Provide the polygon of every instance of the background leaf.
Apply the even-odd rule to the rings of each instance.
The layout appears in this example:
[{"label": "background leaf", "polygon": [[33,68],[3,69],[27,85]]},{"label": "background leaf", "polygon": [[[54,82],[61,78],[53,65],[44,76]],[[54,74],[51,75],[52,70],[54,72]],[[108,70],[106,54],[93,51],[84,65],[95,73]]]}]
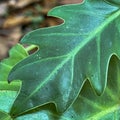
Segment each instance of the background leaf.
[{"label": "background leaf", "polygon": [[12,120],[10,116],[6,113],[0,111],[0,120]]},{"label": "background leaf", "polygon": [[120,40],[119,42],[120,34],[119,24],[120,18],[120,11],[118,7],[110,5],[103,1],[93,0],[86,0],[83,4],[63,6],[58,7],[49,12],[49,15],[62,18],[66,21],[61,25],[54,27],[36,30],[26,35],[22,40],[23,43],[29,43],[38,45],[40,48],[40,50],[31,56],[21,62],[14,67],[9,76],[9,82],[15,79],[20,79],[22,82],[22,87],[20,93],[15,102],[11,110],[11,115],[16,116],[27,111],[48,103],[55,103],[56,107],[59,112],[63,112],[74,102],[78,95],[86,79],[88,78],[92,86],[99,95],[104,91],[106,84],[107,80],[107,76],[108,66],[110,58],[114,53],[120,56],[120,46],[119,48]]},{"label": "background leaf", "polygon": [[[111,59],[108,74],[108,82],[104,92],[101,96],[96,95],[96,94],[92,87],[88,81],[86,81],[81,92],[76,100],[73,104],[66,112],[62,114],[58,114],[54,112],[54,108],[51,106],[50,108],[50,105],[46,107],[42,107],[39,111],[35,113],[36,116],[38,115],[39,117],[36,117],[37,120],[40,118],[40,120],[119,120],[120,118],[120,93],[120,60],[118,60],[116,56],[113,56]],[[22,118],[28,118],[29,118],[29,115],[24,115],[25,116],[21,116],[20,118],[15,120],[22,120]],[[32,116],[32,113],[30,116],[33,117],[34,118],[34,112]],[[53,110],[53,111],[51,110],[52,108]],[[24,119],[26,120],[28,119]],[[41,118],[40,116],[41,115]]]},{"label": "background leaf", "polygon": [[[25,50],[22,45],[18,44],[12,48],[9,53],[9,58],[5,59],[4,60],[0,62],[0,108],[1,112],[3,111],[6,112],[7,113],[0,113],[0,120],[10,120],[10,118],[7,114],[8,112],[9,114],[9,112],[14,101],[17,95],[18,91],[20,88],[21,82],[19,81],[15,81],[11,84],[8,84],[7,78],[10,71],[15,64],[21,60],[28,56],[28,54]],[[2,118],[2,114],[3,114],[3,116]]]},{"label": "background leaf", "polygon": [[[68,120],[81,120],[79,119],[86,120],[119,120],[120,118],[120,101],[119,103],[120,93],[119,95],[120,91],[120,61],[114,56],[113,56],[110,63],[108,74],[108,83],[106,89],[105,87],[105,91],[101,96],[97,96],[90,85],[88,81],[85,84],[82,90],[80,95],[79,95],[77,99],[71,108],[64,114]],[[63,120],[62,118],[61,120]],[[73,119],[70,119],[71,118]]]},{"label": "background leaf", "polygon": [[0,62],[0,90],[19,90],[20,84],[20,82],[18,81],[13,82],[10,86],[10,84],[8,84],[7,78],[10,71],[13,67],[13,66],[19,62],[23,59],[28,56],[28,54],[25,50],[22,45],[18,44],[12,48],[9,53],[9,58],[5,59]]}]

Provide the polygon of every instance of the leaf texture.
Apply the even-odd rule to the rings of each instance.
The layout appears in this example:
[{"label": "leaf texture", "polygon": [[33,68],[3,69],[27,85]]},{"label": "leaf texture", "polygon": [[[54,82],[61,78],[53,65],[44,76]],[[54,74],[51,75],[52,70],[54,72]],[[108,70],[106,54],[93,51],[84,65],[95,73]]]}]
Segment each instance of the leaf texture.
[{"label": "leaf texture", "polygon": [[[111,61],[110,59],[110,64],[108,72],[108,80],[107,85],[104,92],[101,96],[96,95],[91,85],[90,86],[90,82],[86,81],[81,91],[81,92],[76,100],[65,113],[61,114],[58,114],[54,112],[54,108],[50,105],[49,106],[45,106],[40,109],[34,113],[33,114],[30,118],[31,118],[35,116],[38,118],[36,120],[75,120],[120,120],[120,93],[120,61],[116,56],[112,56]],[[16,120],[20,120],[24,119],[26,120],[28,119],[30,115],[28,114],[25,115],[17,118]],[[32,118],[31,120],[33,120]]]},{"label": "leaf texture", "polygon": [[25,50],[22,45],[18,44],[12,48],[9,52],[9,57],[5,59],[0,62],[0,120],[12,120],[8,114],[15,99],[17,95],[18,91],[20,88],[21,82],[19,81],[15,81],[11,84],[8,84],[7,78],[10,71],[16,63],[20,61],[26,57],[28,56],[28,54]]},{"label": "leaf texture", "polygon": [[10,116],[6,113],[0,111],[0,120],[12,120]]},{"label": "leaf texture", "polygon": [[[104,92],[101,96],[97,96],[94,92],[89,82],[86,82],[82,90],[80,95],[79,95],[77,99],[71,108],[62,116],[60,120],[81,120],[79,119],[86,120],[119,120],[120,118],[120,101],[119,103],[120,93],[119,95],[120,91],[120,61],[114,56],[113,56],[110,62],[110,64],[108,72],[108,82]],[[59,116],[57,119],[59,120]],[[70,119],[71,118],[73,119]]]},{"label": "leaf texture", "polygon": [[103,92],[106,86],[107,80],[108,67],[110,59],[113,54],[120,56],[120,39],[120,30],[119,26],[120,16],[120,11],[118,7],[109,4],[102,0],[86,0],[81,4],[77,4],[57,7],[50,11],[48,15],[57,17],[63,19],[64,23],[58,26],[48,28],[40,29],[33,31],[24,36],[21,42],[26,43],[38,45],[40,48],[37,52],[19,63],[13,68],[9,76],[8,81],[11,82],[12,80],[19,79],[22,81],[22,85],[21,90],[12,107],[11,111],[11,115],[16,116],[27,111],[43,105],[50,103],[54,103],[56,107],[58,112],[63,112],[75,101],[79,94],[86,79],[88,79],[92,86],[99,95]]},{"label": "leaf texture", "polygon": [[20,86],[20,82],[19,81],[15,81],[11,84],[12,85],[8,84],[7,78],[10,71],[13,67],[14,66],[23,59],[28,56],[28,54],[25,50],[22,45],[18,44],[12,48],[9,52],[9,58],[7,58],[1,61],[0,64],[0,90],[19,90]]},{"label": "leaf texture", "polygon": [[[12,91],[8,90],[10,91],[6,90],[0,90],[0,110],[5,112],[8,113],[9,113],[9,112],[16,97],[18,92],[16,91],[14,91],[10,90]],[[0,115],[0,117],[1,117],[1,116]]]}]

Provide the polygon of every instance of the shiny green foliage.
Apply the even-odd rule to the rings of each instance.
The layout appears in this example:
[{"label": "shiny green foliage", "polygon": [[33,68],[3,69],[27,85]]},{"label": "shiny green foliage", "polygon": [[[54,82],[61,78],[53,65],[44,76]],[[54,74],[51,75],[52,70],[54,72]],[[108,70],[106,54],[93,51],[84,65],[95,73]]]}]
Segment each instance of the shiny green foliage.
[{"label": "shiny green foliage", "polygon": [[[26,57],[28,56],[28,54],[25,50],[22,45],[18,44],[12,48],[9,52],[9,58],[5,59],[4,60],[0,62],[0,112],[1,110],[0,115],[0,120],[11,120],[9,115],[8,114],[14,101],[17,94],[17,92],[20,88],[21,83],[19,82],[21,81],[14,81],[13,83],[9,84],[8,83],[7,78],[10,71],[13,67],[16,64]],[[2,112],[3,111],[5,112]]]},{"label": "shiny green foliage", "polygon": [[0,110],[5,112],[8,113],[9,113],[9,112],[14,101],[17,94],[17,91],[7,90],[0,90]]},{"label": "shiny green foliage", "polygon": [[75,100],[78,96],[86,79],[88,79],[92,86],[95,91],[100,95],[104,91],[107,81],[108,66],[110,59],[113,54],[120,56],[120,39],[120,29],[119,25],[120,17],[120,11],[118,7],[109,4],[102,0],[101,1],[95,0],[87,0],[80,4],[70,5],[66,6],[62,6],[55,8],[49,12],[49,15],[61,18],[65,20],[65,22],[59,26],[36,30],[31,32],[24,36],[21,42],[26,43],[38,45],[40,48],[37,52],[16,65],[10,73],[9,78],[8,77],[10,83],[13,80],[19,79],[22,81],[22,85],[21,90],[12,107],[11,111],[11,115],[19,116],[18,115],[45,104],[54,103],[58,112],[64,112]]},{"label": "shiny green foliage", "polygon": [[[21,80],[22,82],[21,88],[15,100],[16,93],[10,93],[8,97],[10,98],[11,103],[7,109],[7,110],[1,109],[7,113],[10,112],[10,116],[16,120],[28,120],[26,119],[35,120],[79,120],[104,120],[113,119],[120,120],[120,104],[119,100],[120,96],[120,61],[117,59],[120,58],[120,15],[119,5],[115,6],[108,3],[111,1],[103,0],[85,0],[83,3],[79,4],[60,6],[53,9],[48,13],[48,15],[60,18],[64,20],[64,23],[58,26],[40,29],[31,32],[24,36],[21,41],[23,43],[33,44],[39,46],[40,49],[35,53],[31,55],[17,64],[15,66],[11,71],[8,77],[8,82],[12,82],[14,80]],[[15,99],[14,103],[12,105],[13,99]]]}]

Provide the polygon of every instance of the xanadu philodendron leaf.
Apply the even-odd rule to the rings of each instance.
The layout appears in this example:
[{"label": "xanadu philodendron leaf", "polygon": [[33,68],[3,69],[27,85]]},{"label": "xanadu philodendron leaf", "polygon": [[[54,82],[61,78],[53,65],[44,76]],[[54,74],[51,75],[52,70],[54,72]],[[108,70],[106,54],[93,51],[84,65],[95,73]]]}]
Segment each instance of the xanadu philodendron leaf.
[{"label": "xanadu philodendron leaf", "polygon": [[[120,120],[120,84],[120,62],[114,55],[111,60],[108,72],[108,82],[104,92],[101,96],[97,96],[94,92],[92,88],[89,83],[90,82],[86,82],[80,94],[75,102],[69,110],[65,112],[63,116],[60,117],[61,119],[58,118],[57,120],[68,120],[71,118],[71,120]],[[67,119],[64,119],[65,118]]]},{"label": "xanadu philodendron leaf", "polygon": [[65,20],[65,22],[59,26],[41,29],[36,30],[29,33],[24,37],[21,42],[26,43],[38,45],[41,48],[37,52],[21,62],[14,67],[11,72],[9,76],[9,82],[16,79],[20,79],[22,81],[22,85],[21,90],[13,105],[11,110],[11,114],[16,116],[29,110],[48,103],[55,103],[56,107],[59,112],[63,112],[74,102],[78,95],[86,79],[88,79],[95,90],[99,95],[104,91],[106,85],[108,68],[109,63],[110,59],[113,54],[120,56],[120,39],[120,11],[118,7],[110,5],[103,0],[86,0],[81,4],[77,4],[57,7],[50,11],[48,15],[58,17]]},{"label": "xanadu philodendron leaf", "polygon": [[[81,92],[76,100],[70,107],[67,111],[62,114],[59,114],[55,113],[53,108],[49,106],[48,109],[45,106],[38,110],[40,111],[35,113],[34,112],[33,117],[34,119],[34,114],[40,118],[40,120],[120,120],[120,81],[120,61],[114,56],[113,56],[110,62],[109,70],[108,75],[108,82],[104,92],[101,96],[96,95],[89,82],[87,80],[83,87]],[[15,120],[25,120],[29,119],[29,114],[25,114],[27,115],[22,116],[18,119]],[[32,116],[30,117],[31,118],[32,118]],[[41,118],[40,116],[41,114]]]}]

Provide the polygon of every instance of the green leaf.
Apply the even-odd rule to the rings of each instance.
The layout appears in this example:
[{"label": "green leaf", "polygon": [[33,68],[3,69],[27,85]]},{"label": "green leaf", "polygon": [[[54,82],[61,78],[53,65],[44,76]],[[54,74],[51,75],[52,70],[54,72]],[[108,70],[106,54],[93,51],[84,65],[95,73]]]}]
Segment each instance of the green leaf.
[{"label": "green leaf", "polygon": [[[8,113],[9,113],[9,112],[14,101],[17,95],[17,91],[20,89],[20,85],[21,85],[20,81],[15,81],[11,84],[8,84],[7,78],[10,71],[15,64],[23,59],[28,56],[28,54],[25,50],[22,45],[18,44],[12,48],[9,53],[9,58],[5,59],[4,60],[0,62],[0,110],[4,111]],[[7,116],[9,115],[4,114],[6,115],[3,114],[4,119],[2,119],[2,115],[1,114],[3,113],[0,113],[0,120],[9,120],[11,119]]]},{"label": "green leaf", "polygon": [[[29,119],[29,120],[54,120],[54,119],[57,120],[58,117],[55,116],[52,116],[53,114],[52,112],[50,112],[50,110],[47,109],[48,106],[45,107],[42,107],[42,109],[39,109],[40,111],[35,111],[34,112],[32,111],[32,112],[30,112],[29,114],[23,115],[22,116],[15,118],[15,120],[28,120]],[[42,110],[43,109],[43,110]],[[55,118],[56,118],[56,119]]]},{"label": "green leaf", "polygon": [[107,2],[114,5],[119,6],[120,6],[120,0],[104,0]]},{"label": "green leaf", "polygon": [[16,116],[27,111],[43,105],[49,103],[54,103],[56,107],[58,112],[64,112],[75,100],[79,94],[86,79],[90,79],[89,80],[92,86],[98,94],[103,93],[106,85],[107,79],[107,75],[110,58],[113,54],[120,56],[120,39],[120,30],[119,26],[120,16],[120,11],[118,7],[109,4],[102,0],[86,0],[84,3],[57,7],[50,11],[49,15],[61,18],[65,20],[65,22],[59,26],[36,30],[29,33],[22,39],[22,43],[26,43],[38,45],[41,48],[36,53],[21,62],[14,67],[11,72],[9,76],[9,82],[16,79],[20,79],[22,81],[22,85],[21,90],[12,107],[11,111],[11,115]]},{"label": "green leaf", "polygon": [[9,83],[8,85],[7,78],[10,71],[13,67],[13,66],[19,62],[23,59],[28,56],[28,54],[25,50],[22,45],[18,44],[12,48],[9,53],[9,58],[5,59],[4,60],[0,62],[0,90],[19,90],[20,84],[20,82],[18,81],[13,82],[11,85]]},{"label": "green leaf", "polygon": [[0,120],[12,120],[10,116],[8,114],[1,111],[0,112]]},{"label": "green leaf", "polygon": [[0,110],[4,111],[8,113],[9,113],[10,110],[15,99],[17,95],[17,91],[12,91],[8,90],[10,91],[6,90],[0,90]]},{"label": "green leaf", "polygon": [[[23,118],[27,118],[23,120],[28,120],[26,119],[31,118],[31,120],[36,116],[36,120],[45,120],[120,120],[120,60],[117,59],[117,57],[113,56],[110,62],[110,64],[108,74],[108,82],[104,92],[101,96],[96,95],[92,87],[88,81],[86,81],[81,92],[76,100],[73,104],[65,113],[61,114],[59,114],[55,113],[53,108],[52,107],[52,106],[43,107],[36,112],[29,115],[29,114],[24,115],[17,119],[15,120],[22,120]],[[53,111],[51,110],[52,108],[53,110]],[[30,116],[32,117],[29,117]]]},{"label": "green leaf", "polygon": [[[79,95],[77,99],[73,105],[63,116],[64,118],[65,116],[65,120],[99,120],[119,120],[120,118],[120,60],[118,60],[114,55],[111,60],[108,72],[108,80],[107,87],[106,87],[104,92],[101,96],[97,96],[90,85],[91,84],[87,81],[84,86],[82,90],[80,95]],[[64,119],[61,118],[60,120],[64,120]]]}]

